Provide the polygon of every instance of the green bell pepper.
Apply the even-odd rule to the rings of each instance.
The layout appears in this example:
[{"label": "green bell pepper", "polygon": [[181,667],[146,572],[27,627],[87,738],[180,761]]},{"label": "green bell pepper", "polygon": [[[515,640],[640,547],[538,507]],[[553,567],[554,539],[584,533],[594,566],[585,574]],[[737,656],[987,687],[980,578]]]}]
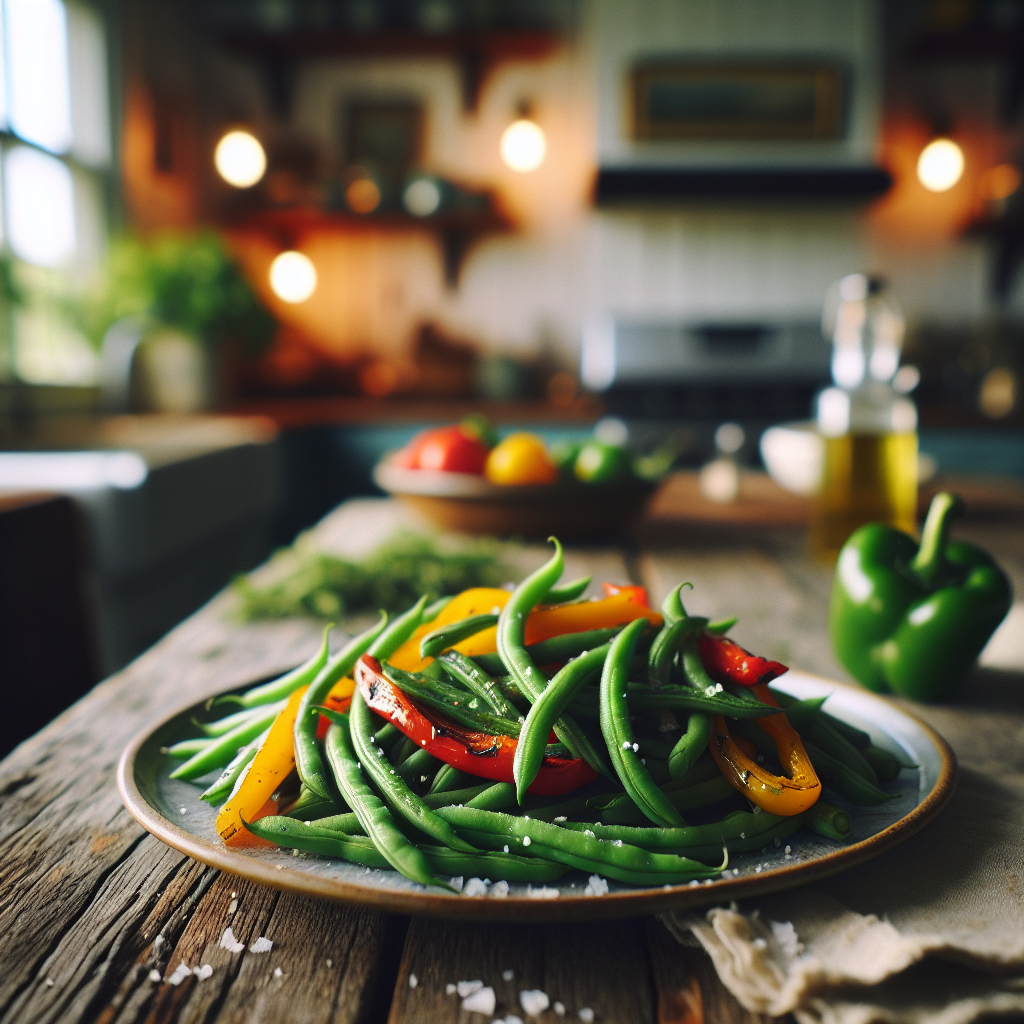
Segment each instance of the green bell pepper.
[{"label": "green bell pepper", "polygon": [[891,692],[920,702],[946,699],[962,681],[1011,605],[1012,593],[1008,578],[985,551],[969,543],[947,541],[950,517],[963,509],[960,500],[948,493],[938,493],[931,502],[918,546],[909,535],[878,522],[855,530],[840,552],[832,588],[829,626],[834,649],[843,666],[864,686],[876,692]]}]

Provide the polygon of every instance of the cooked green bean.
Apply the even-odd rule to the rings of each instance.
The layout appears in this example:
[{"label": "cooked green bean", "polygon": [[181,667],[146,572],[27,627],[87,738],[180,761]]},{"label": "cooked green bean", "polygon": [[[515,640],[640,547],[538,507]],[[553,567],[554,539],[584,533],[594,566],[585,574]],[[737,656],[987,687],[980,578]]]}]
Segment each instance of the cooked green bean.
[{"label": "cooked green bean", "polygon": [[862,755],[874,768],[878,777],[883,781],[892,782],[899,776],[901,770],[905,768],[916,769],[917,765],[905,761],[888,751],[872,743],[861,750]]},{"label": "cooked green bean", "polygon": [[448,764],[442,764],[437,773],[432,783],[429,791],[429,795],[444,794],[458,790],[474,784],[478,777],[472,776]]},{"label": "cooked green bean", "polygon": [[809,741],[805,741],[804,746],[817,774],[822,782],[856,805],[861,806],[874,806],[896,798],[899,794],[886,793],[841,762]]},{"label": "cooked green bean", "polygon": [[687,581],[678,585],[667,594],[662,603],[661,610],[666,621],[673,622],[686,619],[688,615],[682,603],[681,592],[683,588],[693,589],[692,584]]},{"label": "cooked green bean", "polygon": [[648,657],[647,678],[652,687],[661,687],[670,683],[672,666],[676,655],[695,634],[699,634],[707,623],[706,618],[688,618],[671,621],[666,620],[651,646]]},{"label": "cooked green bean", "polygon": [[449,824],[436,816],[418,795],[414,793],[393,769],[381,746],[373,741],[371,712],[357,689],[352,698],[349,721],[352,745],[365,771],[391,810],[426,835],[454,849],[471,852],[474,848],[459,838]]},{"label": "cooked green bean", "polygon": [[804,821],[807,828],[820,835],[845,843],[849,838],[852,827],[852,822],[847,812],[820,797],[809,811]]},{"label": "cooked green bean", "polygon": [[595,836],[577,832],[535,819],[465,807],[445,807],[436,812],[461,830],[471,830],[474,840],[486,835],[490,846],[503,844],[515,850],[557,861],[582,870],[597,872],[617,880],[638,884],[660,884],[712,877],[721,873],[726,864],[711,868],[692,859],[672,854],[656,854],[632,845],[600,842]]},{"label": "cooked green bean", "polygon": [[241,748],[234,758],[225,768],[217,780],[200,795],[200,799],[211,804],[218,804],[224,802],[232,792],[239,778],[252,760],[269,733],[269,728],[259,736],[251,743]]},{"label": "cooked green bean", "polygon": [[735,697],[725,691],[708,693],[686,686],[669,685],[656,689],[644,684],[630,683],[628,689],[630,706],[638,711],[668,709],[676,710],[699,711],[741,719],[758,718],[777,713],[777,709],[765,704],[749,702]]},{"label": "cooked green bean", "polygon": [[712,728],[712,716],[705,712],[690,712],[686,729],[670,752],[668,760],[670,777],[676,782],[685,778],[690,770],[707,748]]},{"label": "cooked green bean", "polygon": [[604,663],[600,687],[600,726],[614,771],[636,805],[657,825],[680,826],[685,823],[677,810],[654,782],[639,756],[630,720],[627,692],[628,684],[628,667],[632,658],[638,633],[647,625],[644,619],[637,619],[630,623],[613,641]]},{"label": "cooked green bean", "polygon": [[[572,658],[607,642],[621,631],[622,625],[559,635],[526,647],[526,651],[535,665],[564,665]],[[508,670],[499,654],[494,653],[472,655],[472,660],[485,671],[496,677],[505,674]]]},{"label": "cooked green bean", "polygon": [[360,823],[375,847],[391,866],[413,881],[426,885],[446,883],[434,877],[432,866],[425,856],[397,827],[387,807],[365,780],[353,749],[347,716],[339,716],[344,722],[333,721],[328,729],[325,744],[328,760],[336,782],[345,800],[358,817]]},{"label": "cooked green bean", "polygon": [[456,651],[449,651],[441,656],[438,661],[448,675],[466,688],[484,699],[495,713],[503,717],[515,720],[519,718],[518,710],[506,699],[493,679],[470,658]]},{"label": "cooked green bean", "polygon": [[430,809],[456,804],[465,804],[490,789],[495,784],[490,780],[477,779],[476,784],[463,788],[429,792],[421,798]]},{"label": "cooked green bean", "polygon": [[878,777],[872,765],[854,745],[819,715],[811,717],[800,730],[802,738],[813,743],[844,764],[873,785],[877,785]]},{"label": "cooked green bean", "polygon": [[421,784],[434,775],[442,762],[422,748],[417,748],[402,764],[396,767],[396,771],[409,785],[414,786]]},{"label": "cooked green bean", "polygon": [[448,595],[438,599],[424,608],[421,623],[429,623],[435,620],[442,611],[450,604],[453,599],[454,595]]},{"label": "cooked green bean", "polygon": [[[739,795],[720,774],[715,778],[686,787],[665,786],[661,789],[666,798],[678,812],[685,812],[728,800]],[[589,806],[599,811],[602,821],[609,824],[644,824],[649,818],[633,800],[629,793],[615,793],[590,798],[587,802]]]},{"label": "cooked green bean", "polygon": [[735,617],[728,618],[709,623],[705,628],[707,632],[719,635],[724,635],[740,621]]},{"label": "cooked green bean", "polygon": [[185,760],[200,753],[216,741],[216,737],[205,737],[191,738],[179,741],[171,746],[162,748],[161,752],[179,760]]},{"label": "cooked green bean", "polygon": [[345,806],[340,797],[327,799],[321,797],[302,783],[298,798],[285,813],[286,816],[306,821],[320,819],[340,813]]},{"label": "cooked green bean", "polygon": [[[306,825],[293,819],[269,816],[247,825],[249,831],[282,847],[344,860],[370,867],[387,868],[392,865],[369,838]],[[543,882],[554,881],[568,870],[563,864],[536,858],[484,851],[472,854],[439,847],[424,846],[416,848],[431,870],[451,876],[492,877],[519,882]],[[429,883],[452,888],[448,883],[432,878]]]},{"label": "cooked green bean", "polygon": [[351,674],[357,660],[386,627],[389,616],[384,612],[376,624],[355,637],[336,654],[327,661],[302,697],[294,725],[294,741],[296,768],[301,781],[324,800],[331,798],[329,776],[322,757],[316,735],[320,717],[311,710],[325,701],[336,683]]},{"label": "cooked green bean", "polygon": [[423,636],[420,641],[420,657],[424,659],[428,657],[435,657],[464,640],[495,625],[499,615],[487,613],[468,617],[461,620],[443,625]]},{"label": "cooked green bean", "polygon": [[580,579],[552,587],[539,603],[547,605],[552,605],[568,603],[576,600],[584,594],[593,577],[587,576]]},{"label": "cooked green bean", "polygon": [[229,763],[235,756],[240,747],[250,742],[271,725],[280,711],[280,707],[276,704],[264,709],[262,714],[237,726],[222,736],[215,739],[201,751],[179,766],[169,774],[171,778],[189,780],[198,778]]},{"label": "cooked green bean", "polygon": [[224,695],[215,699],[210,706],[216,706],[226,703],[240,704],[243,708],[251,708],[288,698],[297,689],[312,682],[327,661],[329,649],[328,642],[328,635],[332,626],[328,625],[324,630],[321,646],[317,653],[308,660],[289,672],[265,684],[251,688],[241,695],[232,694]]},{"label": "cooked green bean", "polygon": [[206,737],[216,737],[222,735],[238,725],[243,723],[256,715],[260,714],[261,707],[247,708],[211,722],[202,722],[193,717],[191,722],[203,732]]},{"label": "cooked green bean", "polygon": [[576,658],[559,671],[532,705],[520,734],[513,761],[513,773],[518,801],[522,803],[525,793],[535,780],[542,764],[549,735],[554,725],[561,717],[572,698],[591,673],[603,666],[611,645],[605,644]]}]

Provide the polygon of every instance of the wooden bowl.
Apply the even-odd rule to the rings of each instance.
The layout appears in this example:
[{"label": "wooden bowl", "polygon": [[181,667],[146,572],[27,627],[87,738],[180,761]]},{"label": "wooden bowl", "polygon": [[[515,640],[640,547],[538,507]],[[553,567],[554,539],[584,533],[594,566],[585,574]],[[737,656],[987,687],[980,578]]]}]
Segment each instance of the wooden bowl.
[{"label": "wooden bowl", "polygon": [[401,468],[384,461],[374,467],[374,480],[382,489],[418,511],[443,529],[468,533],[532,539],[558,536],[560,540],[610,541],[624,535],[641,514],[657,485],[639,480],[600,484],[565,482],[547,485],[501,486],[491,484],[484,477],[467,474]]}]

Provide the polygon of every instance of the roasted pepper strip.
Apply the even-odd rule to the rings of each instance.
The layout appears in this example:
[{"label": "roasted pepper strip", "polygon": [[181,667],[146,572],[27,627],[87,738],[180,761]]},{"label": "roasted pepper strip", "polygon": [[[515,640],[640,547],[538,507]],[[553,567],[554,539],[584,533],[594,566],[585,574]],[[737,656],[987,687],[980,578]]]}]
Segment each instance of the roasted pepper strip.
[{"label": "roasted pepper strip", "polygon": [[[642,587],[615,588],[618,592],[601,600],[549,607],[539,606],[527,616],[524,641],[528,646],[564,634],[624,625],[640,617],[646,617],[653,624],[660,627],[663,617],[648,607],[644,600],[646,595]],[[472,588],[456,596],[433,622],[419,627],[412,637],[387,660],[392,664],[407,671],[421,671],[431,659],[421,658],[419,648],[422,637],[444,626],[476,615],[501,613],[510,596],[509,591],[487,588]],[[495,652],[497,627],[489,627],[454,645],[453,649],[468,656]]]},{"label": "roasted pepper strip", "polygon": [[[709,749],[726,780],[739,792],[765,811],[782,816],[790,816],[802,813],[815,804],[821,793],[821,784],[799,737],[786,718],[784,712],[757,720],[759,725],[774,741],[780,762],[791,777],[776,776],[767,771],[748,756],[730,734],[724,716],[715,715]],[[762,702],[776,707],[780,706],[765,685],[754,686],[754,692]]]},{"label": "roasted pepper strip", "polygon": [[[216,820],[216,829],[226,845],[234,846],[253,844],[258,842],[245,828],[243,821],[250,822],[260,817],[265,804],[295,766],[293,729],[301,700],[307,688],[303,686],[293,692],[287,703],[275,720],[265,741],[253,759],[237,790],[220,811]],[[276,813],[276,806],[264,813]]]},{"label": "roasted pepper strip", "polygon": [[[395,726],[421,748],[448,764],[472,775],[501,782],[513,782],[513,767],[517,740],[509,736],[470,731],[433,710],[420,707],[385,677],[378,661],[365,654],[355,666],[356,683],[367,705]],[[545,757],[529,792],[536,795],[560,795],[595,779],[597,774],[581,759]]]},{"label": "roasted pepper strip", "polygon": [[715,682],[752,686],[767,683],[788,671],[788,667],[781,664],[750,653],[727,637],[704,632],[699,639],[698,646],[701,659],[708,674]]}]

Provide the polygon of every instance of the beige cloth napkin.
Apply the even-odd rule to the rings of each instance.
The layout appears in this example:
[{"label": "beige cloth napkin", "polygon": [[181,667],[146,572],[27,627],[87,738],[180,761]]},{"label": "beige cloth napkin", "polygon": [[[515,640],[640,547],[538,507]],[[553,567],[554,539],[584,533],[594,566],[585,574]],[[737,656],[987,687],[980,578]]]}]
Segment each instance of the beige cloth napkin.
[{"label": "beige cloth napkin", "polygon": [[1024,774],[1015,763],[1000,777],[961,768],[956,794],[940,816],[910,840],[872,862],[820,884],[704,914],[669,913],[662,918],[676,937],[690,945],[695,937],[710,955],[722,981],[747,1010],[775,1015],[791,1012],[801,1024],[965,1024],[987,1014],[1024,1013]]}]

